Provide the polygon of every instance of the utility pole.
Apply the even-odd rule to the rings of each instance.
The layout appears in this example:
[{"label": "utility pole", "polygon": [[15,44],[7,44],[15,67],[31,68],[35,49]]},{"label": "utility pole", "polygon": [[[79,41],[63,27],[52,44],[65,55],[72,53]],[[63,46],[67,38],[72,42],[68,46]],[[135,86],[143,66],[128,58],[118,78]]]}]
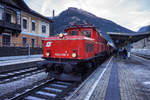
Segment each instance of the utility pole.
[{"label": "utility pole", "polygon": [[54,26],[55,22],[54,18],[55,16],[55,10],[53,10],[52,23],[52,35],[55,35],[55,24]]}]

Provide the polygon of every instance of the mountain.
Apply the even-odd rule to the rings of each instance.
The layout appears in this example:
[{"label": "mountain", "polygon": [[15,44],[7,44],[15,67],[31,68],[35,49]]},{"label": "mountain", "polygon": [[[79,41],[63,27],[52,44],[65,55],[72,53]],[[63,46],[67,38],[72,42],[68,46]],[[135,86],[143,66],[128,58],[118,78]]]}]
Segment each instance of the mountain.
[{"label": "mountain", "polygon": [[150,25],[146,25],[148,26],[144,26],[139,29],[138,32],[148,32],[149,31],[150,33]]},{"label": "mountain", "polygon": [[94,14],[88,12],[81,9],[79,9],[71,7],[61,13],[60,14],[60,15],[55,17],[55,33],[65,32],[64,31],[64,29],[69,25],[77,21],[82,21],[92,24],[104,33],[109,32],[134,32],[121,26],[109,20],[95,16]]},{"label": "mountain", "polygon": [[112,43],[112,41],[108,35],[108,34],[105,33],[110,32],[134,32],[121,26],[109,20],[103,18],[97,17],[97,16],[93,14],[88,12],[81,9],[73,8],[75,7],[71,7],[66,10],[60,13],[58,17],[57,15],[54,19],[55,21],[55,32],[53,33],[57,34],[63,32],[64,34],[64,30],[67,26],[77,22],[80,22],[81,21],[85,23],[89,23],[96,27],[99,31],[100,30],[103,35],[108,41]]}]

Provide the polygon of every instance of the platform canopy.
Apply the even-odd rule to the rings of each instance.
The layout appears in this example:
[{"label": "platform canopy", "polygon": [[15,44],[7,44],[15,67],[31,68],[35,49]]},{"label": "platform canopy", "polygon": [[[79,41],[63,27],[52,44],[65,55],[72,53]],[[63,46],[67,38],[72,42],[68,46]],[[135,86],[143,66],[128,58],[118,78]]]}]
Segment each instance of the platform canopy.
[{"label": "platform canopy", "polygon": [[107,32],[107,34],[109,34],[112,39],[114,43],[117,48],[125,46],[129,43],[130,43],[130,44],[138,41],[142,39],[146,38],[150,36],[150,32],[142,33],[125,33],[111,32]]}]

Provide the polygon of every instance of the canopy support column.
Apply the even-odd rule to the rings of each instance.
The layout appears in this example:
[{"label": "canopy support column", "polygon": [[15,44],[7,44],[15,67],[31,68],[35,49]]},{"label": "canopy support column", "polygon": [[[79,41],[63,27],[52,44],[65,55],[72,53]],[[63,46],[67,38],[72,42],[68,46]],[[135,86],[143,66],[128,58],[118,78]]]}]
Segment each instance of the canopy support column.
[{"label": "canopy support column", "polygon": [[126,47],[127,49],[127,53],[128,51],[127,56],[129,59],[131,55],[131,44],[129,40]]}]

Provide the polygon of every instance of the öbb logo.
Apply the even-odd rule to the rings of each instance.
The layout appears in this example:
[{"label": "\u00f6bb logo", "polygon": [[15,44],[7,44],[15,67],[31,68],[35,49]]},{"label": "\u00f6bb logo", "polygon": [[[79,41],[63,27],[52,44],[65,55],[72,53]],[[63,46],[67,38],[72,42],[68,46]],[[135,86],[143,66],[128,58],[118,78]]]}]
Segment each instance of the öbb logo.
[{"label": "\u00f6bb logo", "polygon": [[53,42],[47,42],[46,45],[46,47],[50,47],[52,43]]}]

